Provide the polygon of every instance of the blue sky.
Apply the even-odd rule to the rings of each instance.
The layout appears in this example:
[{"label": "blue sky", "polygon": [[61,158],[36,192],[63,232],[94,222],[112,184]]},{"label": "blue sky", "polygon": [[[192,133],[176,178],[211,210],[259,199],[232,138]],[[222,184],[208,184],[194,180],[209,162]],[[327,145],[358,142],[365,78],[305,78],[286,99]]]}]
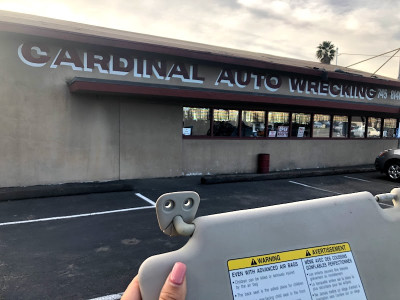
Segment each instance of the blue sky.
[{"label": "blue sky", "polygon": [[[339,49],[338,64],[343,67],[370,57],[365,55],[374,55],[383,53],[400,47],[400,1],[355,0],[351,1],[339,0],[205,0],[198,1],[166,0],[95,0],[41,0],[37,1],[25,0],[0,0],[0,9],[21,12],[100,26],[227,47],[307,60],[316,61],[315,52],[319,43],[325,40],[332,41]],[[395,57],[377,73],[381,75],[397,79],[399,70],[399,57]],[[388,57],[363,63],[354,67],[371,73],[376,71]]]}]

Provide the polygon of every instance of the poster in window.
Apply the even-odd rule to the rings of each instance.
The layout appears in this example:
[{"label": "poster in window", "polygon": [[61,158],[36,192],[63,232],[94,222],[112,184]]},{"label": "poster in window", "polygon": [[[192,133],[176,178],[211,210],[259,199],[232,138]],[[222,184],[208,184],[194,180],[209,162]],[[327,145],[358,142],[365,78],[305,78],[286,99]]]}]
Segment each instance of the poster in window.
[{"label": "poster in window", "polygon": [[302,138],[304,137],[305,127],[299,127],[298,129],[297,136],[298,138]]},{"label": "poster in window", "polygon": [[188,136],[190,136],[192,132],[192,128],[190,127],[187,127],[183,128],[183,135]]},{"label": "poster in window", "polygon": [[288,137],[289,127],[290,126],[278,126],[277,138],[278,137]]},{"label": "poster in window", "polygon": [[269,135],[267,136],[272,137],[276,137],[277,131],[271,131],[273,130],[269,131]]}]

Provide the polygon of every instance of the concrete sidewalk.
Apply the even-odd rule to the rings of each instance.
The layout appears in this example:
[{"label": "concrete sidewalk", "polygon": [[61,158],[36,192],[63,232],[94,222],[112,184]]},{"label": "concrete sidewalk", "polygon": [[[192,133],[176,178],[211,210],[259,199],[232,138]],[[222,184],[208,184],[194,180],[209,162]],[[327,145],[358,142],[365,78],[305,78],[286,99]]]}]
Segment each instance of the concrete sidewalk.
[{"label": "concrete sidewalk", "polygon": [[272,172],[265,174],[258,174],[254,173],[248,174],[235,174],[217,175],[213,175],[205,176],[201,177],[201,183],[206,184],[231,183],[235,182],[258,181],[280,179],[285,179],[305,177],[324,176],[328,175],[345,174],[368,172],[376,171],[374,165],[363,165],[359,166],[337,167],[327,168],[305,169]]},{"label": "concrete sidewalk", "polygon": [[106,182],[95,182],[75,183],[71,183],[48,185],[41,185],[21,187],[14,187],[0,188],[0,201],[21,200],[35,198],[56,197],[74,195],[96,193],[106,193],[133,190],[132,186],[129,182],[123,181],[110,181]]},{"label": "concrete sidewalk", "polygon": [[[135,182],[146,180],[150,181],[155,180],[159,180],[160,178],[154,179],[137,179],[101,182],[71,183],[51,185],[42,185],[22,187],[14,187],[0,188],[0,201],[21,200],[26,199],[52,197],[69,196],[82,194],[99,193],[106,193],[127,191],[131,191],[135,190]],[[332,168],[304,169],[272,172],[267,174],[236,174],[214,175],[187,177],[165,178],[171,180],[183,180],[190,179],[202,184],[214,184],[253,181],[257,181],[306,177],[356,173],[376,171],[373,165],[363,165],[361,166],[337,167]]]}]

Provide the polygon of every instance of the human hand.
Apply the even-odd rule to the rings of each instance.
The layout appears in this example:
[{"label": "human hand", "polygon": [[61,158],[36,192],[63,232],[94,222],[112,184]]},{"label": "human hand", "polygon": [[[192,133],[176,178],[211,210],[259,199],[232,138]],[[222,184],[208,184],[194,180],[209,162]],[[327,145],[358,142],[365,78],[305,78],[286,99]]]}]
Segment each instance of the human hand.
[{"label": "human hand", "polygon": [[[180,262],[176,262],[172,270],[167,278],[163,287],[160,293],[159,300],[185,300],[186,294],[186,265]],[[142,300],[138,278],[136,275],[127,288],[122,297],[121,300]]]}]

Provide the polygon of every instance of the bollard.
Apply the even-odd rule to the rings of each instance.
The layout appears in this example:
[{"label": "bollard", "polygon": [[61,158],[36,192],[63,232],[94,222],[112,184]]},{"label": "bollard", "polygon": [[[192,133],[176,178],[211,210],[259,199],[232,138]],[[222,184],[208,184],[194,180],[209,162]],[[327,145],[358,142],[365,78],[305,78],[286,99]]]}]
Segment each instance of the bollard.
[{"label": "bollard", "polygon": [[268,154],[258,154],[258,164],[257,173],[264,174],[269,173],[269,169],[270,155]]}]

